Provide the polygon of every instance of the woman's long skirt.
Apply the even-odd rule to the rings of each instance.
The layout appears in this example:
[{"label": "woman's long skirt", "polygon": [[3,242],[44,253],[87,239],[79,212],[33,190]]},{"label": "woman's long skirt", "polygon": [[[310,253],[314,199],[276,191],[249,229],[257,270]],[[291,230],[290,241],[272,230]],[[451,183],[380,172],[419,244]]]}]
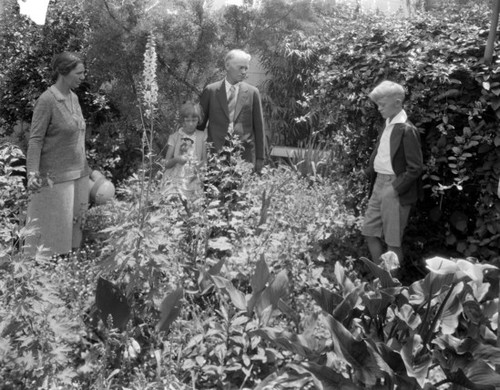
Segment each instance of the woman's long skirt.
[{"label": "woman's long skirt", "polygon": [[65,254],[81,246],[82,238],[82,231],[85,214],[88,208],[89,196],[89,177],[85,176],[79,179],[55,184],[51,187],[44,187],[38,192],[31,195],[27,212],[27,226],[36,228],[34,234],[25,238],[25,252],[33,256],[41,245],[44,249],[43,254],[50,256],[56,254]]}]

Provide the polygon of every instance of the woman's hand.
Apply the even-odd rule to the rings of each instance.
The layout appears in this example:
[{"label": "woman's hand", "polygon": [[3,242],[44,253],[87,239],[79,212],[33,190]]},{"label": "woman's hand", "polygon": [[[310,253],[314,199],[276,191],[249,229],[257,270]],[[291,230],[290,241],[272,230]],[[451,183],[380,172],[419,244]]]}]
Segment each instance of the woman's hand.
[{"label": "woman's hand", "polygon": [[42,180],[38,172],[29,172],[28,175],[28,190],[31,191],[37,191],[41,189],[42,185]]}]

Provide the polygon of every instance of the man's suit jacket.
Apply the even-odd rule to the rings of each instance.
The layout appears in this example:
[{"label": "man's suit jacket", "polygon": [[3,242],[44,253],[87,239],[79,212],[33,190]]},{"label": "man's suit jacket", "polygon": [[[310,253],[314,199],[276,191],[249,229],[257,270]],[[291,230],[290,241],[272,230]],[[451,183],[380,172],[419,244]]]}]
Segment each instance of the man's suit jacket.
[{"label": "man's suit jacket", "polygon": [[[408,121],[405,123],[399,123],[395,124],[390,137],[390,150],[392,167],[396,176],[393,186],[399,197],[401,205],[407,205],[415,203],[419,197],[421,189],[420,176],[423,170],[423,160],[421,146],[420,136],[417,129]],[[372,189],[376,176],[374,169],[374,163],[383,130],[383,128],[378,137],[376,144],[369,161],[368,172],[371,176],[372,182],[371,190]]]},{"label": "man's suit jacket", "polygon": [[[265,147],[265,140],[262,109],[260,95],[258,89],[244,82],[240,82],[235,110],[234,119],[234,133],[238,134],[243,141],[243,145],[245,149],[242,157],[248,161],[253,161],[256,159],[264,159]],[[225,85],[225,79],[209,85],[204,89],[200,98],[200,104],[203,110],[203,118],[202,123],[198,126],[198,130],[204,130],[208,123],[208,142],[212,142],[216,151],[220,151],[224,144],[230,122]]]}]

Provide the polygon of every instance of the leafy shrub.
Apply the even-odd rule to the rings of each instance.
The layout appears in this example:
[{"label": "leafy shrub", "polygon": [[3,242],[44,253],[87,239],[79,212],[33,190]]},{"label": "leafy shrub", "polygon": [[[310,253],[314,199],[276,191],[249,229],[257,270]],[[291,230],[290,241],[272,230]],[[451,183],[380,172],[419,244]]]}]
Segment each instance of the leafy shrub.
[{"label": "leafy shrub", "polygon": [[[402,286],[389,272],[366,259],[362,259],[375,279],[371,282],[360,281],[352,270],[337,263],[335,267],[336,288],[332,291],[323,287],[312,289],[311,294],[323,311],[321,328],[329,333],[315,331],[318,324],[317,316],[313,315],[301,333],[277,331],[273,328],[264,328],[256,333],[271,341],[278,347],[294,353],[296,358],[282,375],[274,376],[267,381],[265,389],[285,383],[304,384],[306,372],[317,389],[327,387],[351,389],[377,388],[382,389],[403,388],[413,389],[434,388],[449,382],[469,389],[482,388],[493,388],[500,382],[500,375],[491,367],[498,363],[499,350],[496,346],[496,336],[493,332],[497,310],[494,295],[496,283],[498,271],[495,267],[464,260],[449,260],[437,257],[426,261],[430,272],[426,277],[407,287]],[[440,367],[442,380],[432,383],[434,378],[429,376],[433,363]]]},{"label": "leafy shrub", "polygon": [[26,177],[25,173],[24,162],[25,158],[22,152],[18,147],[7,142],[0,145],[0,221],[2,221],[0,229],[0,261],[9,252],[14,248],[20,246],[19,237],[20,230],[23,224],[28,200],[24,182]]},{"label": "leafy shrub", "polygon": [[[18,252],[2,258],[0,292],[2,304],[0,320],[0,341],[2,345],[0,358],[2,369],[0,373],[3,387],[15,389],[57,385],[69,386],[78,375],[76,368],[72,364],[77,350],[85,334],[85,330],[81,313],[84,307],[80,306],[90,296],[87,283],[82,283],[89,275],[84,272],[89,268],[80,269],[75,257],[52,259],[39,255],[35,258],[28,258]],[[63,275],[67,278],[63,284],[53,275]]]},{"label": "leafy shrub", "polygon": [[[489,16],[487,4],[471,4],[462,8],[435,14],[420,14],[409,20],[394,19],[378,15],[365,15],[347,11],[342,15],[326,16],[317,33],[290,44],[284,41],[276,52],[281,54],[273,61],[294,64],[290,48],[297,48],[299,55],[316,59],[289,73],[283,66],[282,80],[312,70],[303,88],[298,90],[303,104],[294,108],[291,118],[308,118],[314,124],[308,135],[321,134],[327,141],[326,145],[335,152],[336,173],[346,185],[345,201],[356,213],[361,213],[367,186],[358,173],[365,165],[377,135],[377,129],[382,125],[380,117],[367,95],[374,86],[383,79],[392,79],[403,84],[407,90],[409,119],[420,129],[426,169],[424,175],[425,198],[417,207],[404,244],[409,259],[419,264],[424,254],[447,253],[458,256],[473,256],[494,261],[498,260],[498,210],[495,190],[498,179],[498,94],[497,65],[486,66],[481,61],[488,28]],[[311,48],[310,54],[304,47]]]}]

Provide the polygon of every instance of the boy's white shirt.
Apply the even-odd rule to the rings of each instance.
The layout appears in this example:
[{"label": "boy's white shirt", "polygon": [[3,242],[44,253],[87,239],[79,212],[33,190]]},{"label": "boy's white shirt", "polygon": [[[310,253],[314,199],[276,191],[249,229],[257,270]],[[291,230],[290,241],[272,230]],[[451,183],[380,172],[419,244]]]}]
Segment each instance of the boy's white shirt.
[{"label": "boy's white shirt", "polygon": [[394,175],[395,174],[392,166],[390,148],[390,138],[395,124],[402,123],[406,123],[407,119],[407,114],[403,109],[390,121],[388,118],[386,121],[386,125],[382,133],[377,153],[375,157],[374,164],[374,168],[375,172],[382,174]]}]

